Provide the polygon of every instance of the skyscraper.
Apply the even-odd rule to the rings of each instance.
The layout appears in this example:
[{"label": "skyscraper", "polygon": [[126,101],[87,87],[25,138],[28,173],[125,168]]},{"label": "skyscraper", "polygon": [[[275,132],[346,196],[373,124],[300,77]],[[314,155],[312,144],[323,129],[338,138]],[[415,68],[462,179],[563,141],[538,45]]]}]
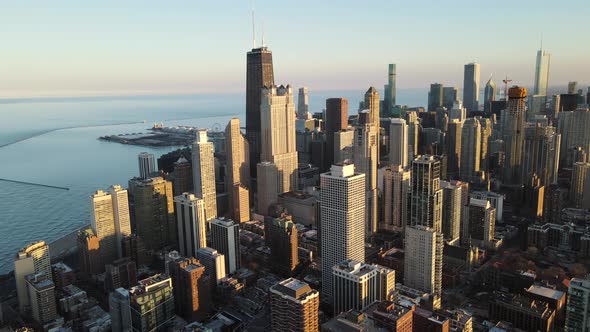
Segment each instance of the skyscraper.
[{"label": "skyscraper", "polygon": [[326,137],[326,165],[319,165],[323,171],[325,169],[334,163],[335,139],[335,134],[341,130],[345,130],[348,126],[348,100],[344,98],[330,98],[326,100],[325,120],[324,118]]},{"label": "skyscraper", "polygon": [[441,185],[443,192],[443,202],[442,225],[443,232],[445,240],[453,241],[459,238],[461,234],[461,222],[463,205],[462,204],[462,187],[446,181],[441,181]]},{"label": "skyscraper", "polygon": [[449,122],[447,131],[446,140],[447,168],[447,174],[448,178],[453,179],[459,178],[460,170],[461,153],[462,137],[462,127],[463,125],[461,121],[454,119]]},{"label": "skyscraper", "polygon": [[271,162],[275,164],[278,170],[277,193],[281,193],[296,190],[298,181],[298,155],[296,150],[295,111],[292,89],[289,85],[278,87],[274,86],[263,89],[261,105],[261,160]]},{"label": "skyscraper", "polygon": [[590,328],[590,280],[587,279],[574,278],[570,280],[568,291],[566,310],[566,314],[565,331],[588,331]]},{"label": "skyscraper", "polygon": [[330,172],[321,174],[320,208],[321,212],[321,255],[322,277],[322,295],[331,300],[333,295],[332,272],[332,267],[346,259],[353,259],[364,263],[365,255],[364,237],[365,233],[365,174],[355,172],[355,166],[351,164],[332,165]]},{"label": "skyscraper", "polygon": [[466,110],[461,102],[462,101],[455,101],[449,111],[449,121],[458,120],[459,122],[463,122],[466,118],[467,114]]},{"label": "skyscraper", "polygon": [[452,108],[454,103],[460,101],[459,98],[458,88],[454,87],[443,87],[443,106],[449,110]]},{"label": "skyscraper", "polygon": [[570,190],[569,194],[571,202],[575,208],[590,208],[584,206],[585,196],[586,187],[590,186],[589,180],[590,168],[590,163],[580,162],[576,162],[573,166],[570,185]]},{"label": "skyscraper", "polygon": [[308,88],[306,87],[301,87],[299,90],[298,97],[297,118],[302,120],[306,120],[310,118],[312,116],[309,114],[308,107],[309,109],[308,103],[309,105],[308,98]]},{"label": "skyscraper", "polygon": [[143,152],[138,155],[138,159],[139,169],[140,178],[145,179],[151,177],[156,171],[157,173],[154,155],[146,152]]},{"label": "skyscraper", "polygon": [[489,156],[488,148],[490,139],[493,133],[493,121],[489,118],[485,118],[480,116],[474,117],[479,121],[481,130],[480,141],[481,142],[480,146],[480,170],[485,172],[487,179],[488,167],[488,154]]},{"label": "skyscraper", "polygon": [[354,128],[352,126],[347,128],[339,131],[334,134],[334,164],[341,163],[348,159],[352,160],[353,156]]},{"label": "skyscraper", "polygon": [[172,279],[164,275],[158,274],[151,277],[138,281],[139,285],[132,288],[129,291],[130,296],[129,303],[131,313],[132,331],[144,331],[165,330],[172,327],[172,324],[175,318],[175,312]]},{"label": "skyscraper", "polygon": [[509,89],[509,95],[508,106],[502,119],[503,123],[502,129],[505,148],[504,172],[503,183],[513,185],[519,185],[523,183],[521,174],[522,172],[521,165],[522,165],[525,122],[526,103],[527,89],[515,86]]},{"label": "skyscraper", "polygon": [[488,113],[491,112],[491,106],[492,102],[496,100],[496,84],[492,81],[492,77],[490,75],[490,78],[486,84],[484,91],[484,112]]},{"label": "skyscraper", "polygon": [[31,274],[24,277],[29,298],[29,304],[31,311],[31,315],[34,320],[41,325],[54,321],[57,317],[57,312],[55,298],[55,286],[51,278],[46,276],[45,273]]},{"label": "skyscraper", "polygon": [[122,256],[122,238],[131,234],[130,215],[129,211],[128,192],[119,185],[110,186],[108,193],[101,190],[96,191],[91,197],[91,225],[95,235],[99,238],[100,244],[100,250],[104,263],[109,263]]},{"label": "skyscraper", "polygon": [[243,185],[238,183],[233,185],[231,189],[232,207],[232,218],[239,223],[245,222],[250,220],[250,197],[249,190]]},{"label": "skyscraper", "polygon": [[481,127],[479,121],[474,118],[467,118],[464,122],[462,127],[460,173],[461,180],[470,182],[475,179],[480,170],[481,152]]},{"label": "skyscraper", "polygon": [[537,52],[535,71],[535,78],[533,95],[538,95],[547,96],[549,80],[550,58],[550,54],[541,48]]},{"label": "skyscraper", "polygon": [[357,171],[365,174],[366,188],[366,211],[367,224],[366,228],[367,234],[371,234],[377,231],[377,179],[378,157],[378,134],[375,126],[371,123],[360,123],[355,129],[353,152],[354,165]]},{"label": "skyscraper", "polygon": [[408,167],[408,128],[405,120],[403,119],[395,118],[391,120],[389,135],[389,161],[391,165],[398,165],[404,168]]},{"label": "skyscraper", "polygon": [[[377,157],[379,158],[380,154],[380,145],[378,142],[380,142],[380,97],[378,92],[375,87],[370,87],[365,94],[364,99],[364,107],[369,110],[369,122],[375,126],[375,130],[377,135]],[[377,165],[379,162],[377,159]]]},{"label": "skyscraper", "polygon": [[206,246],[206,226],[204,206],[204,201],[193,194],[185,193],[174,198],[176,218],[176,225],[178,233],[178,240],[180,255],[187,257],[196,257],[197,250]]},{"label": "skyscraper", "polygon": [[442,204],[442,191],[440,188],[440,181],[441,165],[439,160],[433,156],[429,155],[423,155],[412,161],[412,169],[410,193],[410,207],[408,225],[420,225],[434,228],[436,232],[441,232]]},{"label": "skyscraper", "polygon": [[270,162],[262,162],[257,165],[259,175],[257,181],[258,190],[257,205],[257,210],[259,214],[268,215],[269,208],[272,204],[277,202],[279,192],[278,191],[278,170],[275,164]]},{"label": "skyscraper", "polygon": [[410,184],[411,174],[410,170],[405,170],[401,165],[392,165],[384,170],[383,179],[383,205],[384,215],[383,222],[379,225],[379,229],[400,231],[404,229],[407,223],[408,207],[407,201]]},{"label": "skyscraper", "polygon": [[275,218],[268,217],[269,221],[265,223],[265,237],[271,253],[270,262],[271,260],[271,267],[275,273],[286,276],[291,276],[299,264],[298,255],[298,232],[295,224],[290,215],[285,214]]},{"label": "skyscraper", "polygon": [[208,222],[217,217],[216,189],[215,184],[215,173],[214,150],[213,142],[208,142],[207,130],[198,130],[196,140],[192,146],[192,159],[194,186],[195,195],[203,199],[205,211],[205,217]]},{"label": "skyscraper", "polygon": [[485,248],[489,247],[494,237],[496,214],[496,209],[492,207],[490,202],[488,200],[471,198],[468,206],[464,210],[465,215],[463,219],[463,223],[461,235],[461,242],[464,244],[472,243],[477,246],[481,246]]},{"label": "skyscraper", "polygon": [[559,113],[558,122],[558,132],[562,135],[561,146],[560,165],[567,167],[573,165],[574,161],[567,152],[574,148],[581,147],[586,153],[590,153],[590,129],[590,109],[580,109],[570,112],[563,112]]},{"label": "skyscraper", "polygon": [[250,177],[249,146],[248,142],[241,131],[239,118],[232,118],[226,127],[225,132],[225,146],[227,162],[226,190],[229,194],[229,200],[232,211],[235,210],[237,203],[238,207],[241,205],[240,196],[236,197],[235,198],[234,191],[235,184],[243,186],[246,191],[250,188]]},{"label": "skyscraper", "polygon": [[176,313],[188,321],[203,320],[208,314],[211,309],[210,276],[205,274],[205,266],[199,262],[196,258],[181,258],[168,262],[169,273],[172,281]]},{"label": "skyscraper", "polygon": [[319,330],[319,292],[313,289],[306,283],[293,278],[289,278],[278,283],[270,287],[271,327],[273,331],[313,332]]},{"label": "skyscraper", "polygon": [[429,112],[433,112],[437,110],[438,108],[443,106],[443,85],[438,83],[434,83],[430,85],[430,90],[428,94],[428,110]]},{"label": "skyscraper", "polygon": [[418,154],[419,140],[420,128],[420,124],[418,120],[417,112],[406,112],[405,117],[406,123],[408,127],[408,161],[414,160],[414,157]]},{"label": "skyscraper", "polygon": [[25,279],[26,276],[32,274],[42,274],[50,279],[52,278],[49,251],[49,246],[43,241],[38,241],[30,244],[20,250],[15,257],[14,266],[14,270],[17,292],[20,313],[24,313],[25,309],[30,303],[28,289]]},{"label": "skyscraper", "polygon": [[463,98],[463,104],[468,112],[473,112],[478,111],[479,102],[480,80],[480,65],[477,63],[469,63],[464,66],[464,75]]},{"label": "skyscraper", "polygon": [[388,83],[384,87],[384,110],[382,110],[384,117],[399,117],[399,114],[394,114],[394,108],[396,104],[396,64],[388,64]]},{"label": "skyscraper", "polygon": [[113,332],[120,331],[131,331],[131,321],[130,298],[129,291],[123,288],[119,288],[109,294],[109,312],[111,316],[111,327]]},{"label": "skyscraper", "polygon": [[212,291],[216,289],[216,287],[226,275],[225,264],[225,257],[222,253],[221,255],[217,250],[207,247],[197,249],[197,258],[205,267],[205,272],[209,275],[210,283],[210,287]]},{"label": "skyscraper", "polygon": [[274,80],[272,52],[263,46],[262,47],[253,49],[247,53],[246,94],[246,132],[247,138],[250,144],[249,149],[250,159],[249,157],[251,175],[256,178],[256,164],[260,162],[261,146],[261,114],[262,88],[274,85]]},{"label": "skyscraper", "polygon": [[231,274],[240,268],[239,228],[239,225],[230,219],[224,219],[223,218],[214,220],[210,223],[211,227],[211,247],[215,249],[225,257],[226,271],[227,273]]},{"label": "skyscraper", "polygon": [[542,126],[539,122],[534,125],[525,127],[525,133],[523,157],[523,179],[528,183],[535,174],[540,178],[541,184],[547,187],[551,184],[556,183],[557,179],[557,173],[559,165],[559,159],[561,135],[557,133],[555,127],[547,126]]}]

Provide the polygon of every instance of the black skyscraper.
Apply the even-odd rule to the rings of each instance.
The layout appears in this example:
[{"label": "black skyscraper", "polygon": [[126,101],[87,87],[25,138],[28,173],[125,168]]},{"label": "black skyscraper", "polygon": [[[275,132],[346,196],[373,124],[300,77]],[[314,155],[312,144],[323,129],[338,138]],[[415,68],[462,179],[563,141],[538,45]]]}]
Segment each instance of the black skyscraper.
[{"label": "black skyscraper", "polygon": [[261,96],[262,87],[274,85],[274,80],[272,54],[266,47],[261,47],[253,49],[247,53],[247,80],[246,103],[246,132],[249,143],[250,163],[250,168],[252,177],[256,177],[256,165],[260,162],[261,144],[261,120],[260,116]]}]

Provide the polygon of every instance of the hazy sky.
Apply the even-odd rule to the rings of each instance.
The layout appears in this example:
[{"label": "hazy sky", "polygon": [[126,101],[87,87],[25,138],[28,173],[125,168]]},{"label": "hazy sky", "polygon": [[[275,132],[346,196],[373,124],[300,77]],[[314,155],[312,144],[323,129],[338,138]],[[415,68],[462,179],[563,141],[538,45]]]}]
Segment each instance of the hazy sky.
[{"label": "hazy sky", "polygon": [[245,54],[252,46],[251,7],[255,8],[257,35],[260,44],[263,25],[268,47],[274,52],[275,82],[309,86],[311,90],[366,89],[370,84],[381,88],[386,81],[387,63],[398,63],[398,88],[423,88],[434,82],[462,87],[463,64],[474,61],[481,63],[482,85],[492,73],[499,80],[507,74],[518,84],[532,85],[535,57],[542,35],[545,48],[552,54],[550,85],[562,85],[573,79],[585,84],[590,82],[590,47],[588,25],[590,0],[553,1],[457,0],[354,1],[318,0],[276,1],[200,0],[172,1],[126,0],[64,1],[0,0],[0,97],[22,96],[224,92],[244,91],[245,85]]}]

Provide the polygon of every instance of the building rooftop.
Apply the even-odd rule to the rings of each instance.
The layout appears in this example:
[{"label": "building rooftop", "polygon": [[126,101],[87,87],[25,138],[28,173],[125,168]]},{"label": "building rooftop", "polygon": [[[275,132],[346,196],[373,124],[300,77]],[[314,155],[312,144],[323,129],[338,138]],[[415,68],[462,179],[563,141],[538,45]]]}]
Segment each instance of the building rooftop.
[{"label": "building rooftop", "polygon": [[49,289],[54,287],[54,284],[52,280],[46,277],[44,273],[41,273],[37,274],[32,274],[25,276],[25,278],[26,282],[33,286],[37,291],[41,291]]},{"label": "building rooftop", "polygon": [[340,271],[354,275],[358,277],[364,276],[376,270],[375,267],[367,264],[352,260],[346,260],[336,265],[333,268],[334,271]]},{"label": "building rooftop", "polygon": [[527,291],[527,292],[555,300],[559,300],[563,298],[565,296],[564,292],[563,292],[549,288],[536,285],[532,285]]},{"label": "building rooftop", "polygon": [[294,278],[289,278],[278,283],[272,286],[271,289],[272,292],[281,294],[298,300],[304,298],[308,295],[317,291],[313,290],[307,283]]}]

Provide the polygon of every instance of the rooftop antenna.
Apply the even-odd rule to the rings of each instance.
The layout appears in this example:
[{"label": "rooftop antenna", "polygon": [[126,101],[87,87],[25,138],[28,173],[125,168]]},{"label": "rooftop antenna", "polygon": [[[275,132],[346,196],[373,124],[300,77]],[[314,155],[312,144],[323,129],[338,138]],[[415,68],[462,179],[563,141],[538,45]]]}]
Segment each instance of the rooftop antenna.
[{"label": "rooftop antenna", "polygon": [[504,96],[506,101],[508,101],[508,83],[512,82],[512,80],[508,79],[508,78],[507,74],[506,77],[503,81],[503,82],[505,85],[505,89]]},{"label": "rooftop antenna", "polygon": [[264,25],[264,21],[262,21],[262,47],[263,47],[267,46],[265,44],[265,34]]},{"label": "rooftop antenna", "polygon": [[252,25],[253,39],[252,41],[253,49],[256,48],[256,36],[255,27],[255,23],[254,6],[252,1]]}]

